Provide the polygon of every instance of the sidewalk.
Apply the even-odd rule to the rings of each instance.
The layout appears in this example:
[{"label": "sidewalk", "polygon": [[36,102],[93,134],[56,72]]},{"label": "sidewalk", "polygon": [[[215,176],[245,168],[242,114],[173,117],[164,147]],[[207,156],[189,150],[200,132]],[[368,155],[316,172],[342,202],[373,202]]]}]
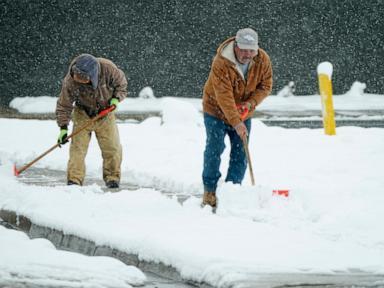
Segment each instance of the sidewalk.
[{"label": "sidewalk", "polygon": [[[29,218],[18,215],[11,211],[2,210],[0,213],[0,218],[26,232],[32,238],[45,238],[51,241],[57,248],[82,253],[88,255],[110,256],[116,258],[129,265],[133,265],[147,273],[153,273],[153,275],[159,275],[164,279],[169,279],[163,286],[159,284],[158,278],[154,280],[157,284],[153,287],[165,288],[177,287],[184,288],[191,287],[183,283],[183,277],[177,269],[161,262],[157,262],[142,260],[136,253],[128,253],[113,245],[97,245],[97,236],[93,241],[71,233],[66,233],[53,227],[40,225],[33,223]],[[243,275],[238,281],[233,280],[233,287],[250,288],[281,287],[285,286],[294,287],[301,287],[305,286],[318,287],[379,287],[384,286],[384,275],[377,275],[363,272],[356,270],[349,273],[342,272],[329,274],[330,273],[254,273],[245,268]],[[28,185],[49,186],[57,184],[65,178],[64,173],[41,169],[37,169],[31,173],[25,174],[20,180]],[[194,281],[190,282],[196,287],[213,287],[203,282],[192,282]],[[110,235],[108,242],[112,243],[119,242],[113,239],[114,235]],[[125,182],[124,186],[133,188],[135,187]],[[89,179],[89,183],[95,181],[95,179]],[[160,227],[163,229],[169,229],[166,227]]]}]

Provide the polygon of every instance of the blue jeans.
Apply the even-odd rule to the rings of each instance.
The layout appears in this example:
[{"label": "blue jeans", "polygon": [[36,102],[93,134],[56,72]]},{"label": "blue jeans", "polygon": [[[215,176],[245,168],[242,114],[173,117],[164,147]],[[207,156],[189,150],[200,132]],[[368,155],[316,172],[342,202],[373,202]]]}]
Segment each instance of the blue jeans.
[{"label": "blue jeans", "polygon": [[[229,166],[225,182],[232,182],[240,185],[244,177],[247,166],[247,161],[241,138],[237,134],[234,128],[223,121],[204,112],[204,122],[206,130],[206,145],[204,153],[204,164],[202,176],[205,191],[212,192],[216,191],[218,181],[221,176],[220,170],[221,156],[225,148],[224,138],[227,134],[230,140],[231,146]],[[248,133],[250,133],[251,127],[251,120],[247,119],[244,123],[248,129]]]}]

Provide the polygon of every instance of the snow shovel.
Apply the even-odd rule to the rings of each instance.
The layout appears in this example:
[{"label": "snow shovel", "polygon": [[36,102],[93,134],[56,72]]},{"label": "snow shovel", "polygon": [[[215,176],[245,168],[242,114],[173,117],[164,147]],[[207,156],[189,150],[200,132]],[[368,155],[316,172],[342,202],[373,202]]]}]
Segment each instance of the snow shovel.
[{"label": "snow shovel", "polygon": [[[243,140],[243,144],[246,155],[247,161],[248,162],[252,186],[256,185],[255,184],[254,176],[253,172],[252,163],[250,158],[250,154],[247,141],[247,137]],[[237,104],[236,107],[240,115],[241,120],[244,121],[247,116],[249,112],[248,108],[244,107],[242,107],[242,104]],[[288,197],[289,195],[289,190],[287,189],[274,189],[272,192],[273,195],[283,196],[284,197]]]},{"label": "snow shovel", "polygon": [[[243,142],[243,146],[245,151],[248,164],[249,168],[252,186],[256,185],[255,184],[254,177],[250,155],[249,151],[247,138],[246,138],[242,140]],[[243,105],[241,104],[237,104],[236,107],[240,115],[241,120],[244,121],[246,118],[249,112],[249,110],[247,107],[243,107]]]},{"label": "snow shovel", "polygon": [[[68,136],[67,136],[66,140],[68,140],[72,138],[78,134],[93,123],[97,121],[99,119],[104,117],[109,113],[113,111],[116,107],[113,105],[101,111],[98,115],[91,119],[87,122],[81,127],[72,133]],[[16,176],[18,176],[24,171],[30,167],[42,158],[51,152],[56,148],[61,146],[61,144],[57,143],[45,152],[29,163],[25,165],[19,169],[17,169],[15,163],[13,167],[15,177]]]}]

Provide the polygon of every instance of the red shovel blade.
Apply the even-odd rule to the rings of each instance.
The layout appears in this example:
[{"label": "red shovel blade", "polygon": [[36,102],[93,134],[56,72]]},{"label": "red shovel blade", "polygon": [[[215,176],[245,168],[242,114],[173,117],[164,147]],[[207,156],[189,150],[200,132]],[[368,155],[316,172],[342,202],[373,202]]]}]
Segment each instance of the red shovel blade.
[{"label": "red shovel blade", "polygon": [[278,190],[273,190],[273,195],[277,195],[287,197],[289,196],[289,190],[287,189],[276,189]]},{"label": "red shovel blade", "polygon": [[13,166],[14,177],[15,176],[19,176],[20,174],[21,173],[17,170],[16,165],[15,163]]}]

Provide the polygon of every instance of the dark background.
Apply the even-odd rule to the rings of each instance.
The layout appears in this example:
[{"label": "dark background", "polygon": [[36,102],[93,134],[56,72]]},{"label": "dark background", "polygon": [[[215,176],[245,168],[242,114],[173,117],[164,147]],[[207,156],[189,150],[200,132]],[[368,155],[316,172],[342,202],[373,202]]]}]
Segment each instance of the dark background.
[{"label": "dark background", "polygon": [[111,1],[99,0],[87,1],[61,0],[47,1],[25,0],[0,0],[1,50],[0,105],[7,105],[14,97],[29,96],[58,96],[61,81],[73,57],[84,52],[111,59],[125,72],[129,81],[129,96],[136,97],[143,87],[151,86],[157,96],[201,97],[202,89],[210,68],[211,61],[219,44],[241,28],[252,27],[259,33],[260,45],[271,56],[274,72],[274,94],[290,81],[294,81],[296,85],[296,95],[318,94],[316,67],[321,61],[330,61],[334,66],[333,82],[334,94],[344,94],[356,80],[367,84],[366,92],[384,94],[384,0],[365,1],[349,0],[304,0],[276,1],[270,0],[248,1],[207,1],[203,0],[185,1],[178,0],[158,1]]}]

